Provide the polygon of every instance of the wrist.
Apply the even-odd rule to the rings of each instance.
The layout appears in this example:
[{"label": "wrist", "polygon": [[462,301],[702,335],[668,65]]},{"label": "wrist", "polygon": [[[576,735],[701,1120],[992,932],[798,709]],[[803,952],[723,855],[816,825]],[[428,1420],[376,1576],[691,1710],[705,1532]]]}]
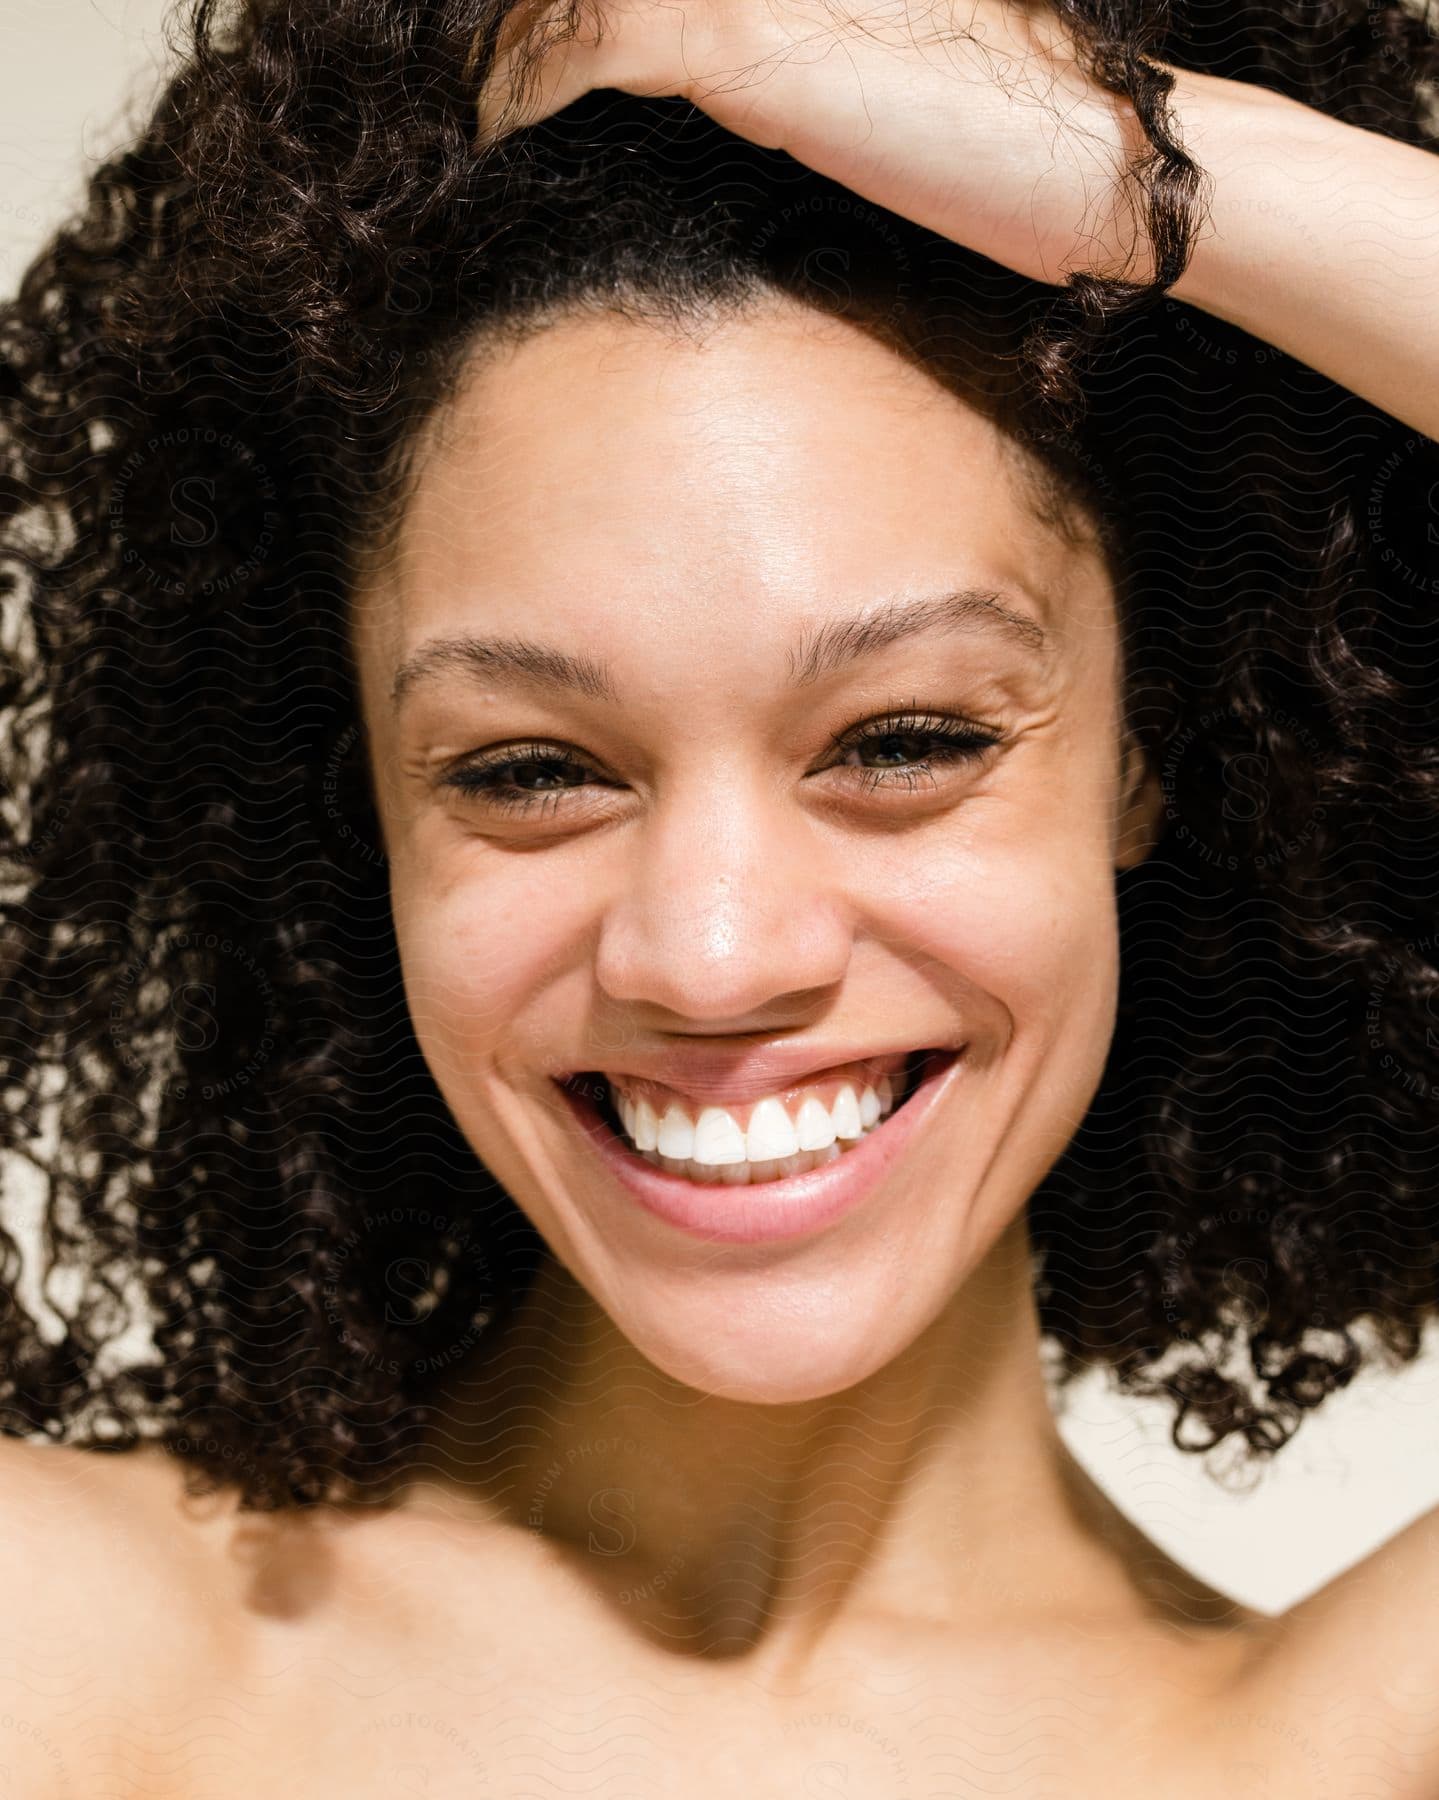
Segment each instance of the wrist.
[{"label": "wrist", "polygon": [[1179,70],[1172,98],[1180,141],[1200,170],[1199,223],[1189,264],[1168,291],[1174,298],[1244,326],[1275,267],[1321,260],[1325,249],[1312,221],[1326,178],[1338,175],[1347,154],[1346,140],[1357,130],[1286,96],[1251,84]]}]

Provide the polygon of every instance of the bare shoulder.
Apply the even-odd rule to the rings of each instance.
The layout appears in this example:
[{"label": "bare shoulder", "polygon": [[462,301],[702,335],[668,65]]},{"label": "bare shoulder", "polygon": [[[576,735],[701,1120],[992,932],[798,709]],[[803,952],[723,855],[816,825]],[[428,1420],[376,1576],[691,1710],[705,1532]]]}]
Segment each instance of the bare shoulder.
[{"label": "bare shoulder", "polygon": [[[0,1440],[0,1520],[12,1568],[28,1564],[37,1599],[63,1600],[82,1591],[98,1613],[130,1600],[159,1577],[170,1589],[198,1572],[207,1554],[202,1515],[191,1512],[189,1530],[174,1530],[183,1477],[176,1460],[147,1443],[126,1451],[101,1451],[2,1436]],[[48,1578],[35,1590],[32,1579],[43,1565]],[[103,1571],[105,1593],[95,1593],[94,1578]]]},{"label": "bare shoulder", "polygon": [[0,1792],[24,1793],[31,1800],[106,1791],[111,1771],[143,1752],[141,1721],[185,1680],[185,1671],[210,1648],[201,1581],[211,1565],[203,1531],[166,1529],[164,1495],[180,1492],[180,1473],[174,1461],[149,1445],[114,1454],[0,1436],[0,1575],[5,1597],[0,1619]]},{"label": "bare shoulder", "polygon": [[1253,1652],[1231,1690],[1234,1729],[1261,1743],[1283,1738],[1289,1749],[1288,1762],[1306,1770],[1309,1794],[1373,1791],[1395,1800],[1430,1800],[1439,1789],[1439,1507],[1435,1507],[1287,1612],[1264,1622],[1253,1634]]}]

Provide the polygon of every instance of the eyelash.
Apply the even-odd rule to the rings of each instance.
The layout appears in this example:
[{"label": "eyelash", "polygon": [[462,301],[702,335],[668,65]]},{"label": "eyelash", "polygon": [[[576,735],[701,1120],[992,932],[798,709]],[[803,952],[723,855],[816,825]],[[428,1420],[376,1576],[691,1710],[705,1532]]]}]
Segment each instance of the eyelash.
[{"label": "eyelash", "polygon": [[[869,768],[858,771],[865,792],[896,786],[910,792],[927,779],[932,785],[936,766],[977,761],[1003,740],[1000,735],[973,723],[929,712],[909,711],[872,720],[863,726],[830,738],[834,750],[847,752],[890,739],[926,738],[941,747],[938,755],[922,759],[901,769]],[[541,792],[500,786],[496,778],[512,771],[540,767],[585,769],[587,765],[558,746],[538,743],[517,745],[491,760],[465,764],[442,779],[441,784],[489,806],[512,814],[554,810],[571,787]]]}]

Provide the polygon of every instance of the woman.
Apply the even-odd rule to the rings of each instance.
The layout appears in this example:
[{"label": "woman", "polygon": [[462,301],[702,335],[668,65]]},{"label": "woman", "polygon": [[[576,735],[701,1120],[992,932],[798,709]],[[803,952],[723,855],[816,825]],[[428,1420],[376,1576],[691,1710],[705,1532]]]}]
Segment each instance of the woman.
[{"label": "woman", "polygon": [[[138,146],[96,175],[86,217],[54,240],[5,316],[11,591],[3,1040],[7,1137],[48,1175],[46,1259],[79,1274],[48,1336],[13,1280],[3,1324],[9,1574],[48,1570],[5,1634],[6,1755],[17,1792],[237,1795],[274,1770],[308,1793],[587,1793],[1432,1794],[1437,1780],[1432,1515],[1278,1621],[1246,1612],[1160,1555],[1085,1478],[1057,1435],[1044,1382],[1101,1362],[1131,1391],[1172,1398],[1178,1444],[1268,1456],[1368,1357],[1412,1358],[1435,1301],[1433,577],[1435,166],[1424,104],[1435,36],[1400,7],[1226,7],[1165,29],[1155,8],[978,8],[962,22],[690,8],[557,17],[388,0],[198,6],[192,50]],[[109,1355],[138,1292],[154,1315],[153,1353],[128,1369]]]}]

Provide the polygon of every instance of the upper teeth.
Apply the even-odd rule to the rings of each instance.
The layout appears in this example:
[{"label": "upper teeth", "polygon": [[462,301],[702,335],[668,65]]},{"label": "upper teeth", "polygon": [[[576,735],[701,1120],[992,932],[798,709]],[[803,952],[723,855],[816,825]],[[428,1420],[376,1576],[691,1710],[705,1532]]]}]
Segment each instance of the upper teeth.
[{"label": "upper teeth", "polygon": [[693,1116],[679,1100],[670,1100],[661,1114],[646,1096],[627,1096],[618,1085],[619,1078],[606,1078],[626,1132],[638,1149],[674,1159],[716,1165],[770,1161],[830,1147],[837,1139],[857,1140],[892,1110],[897,1085],[883,1075],[876,1085],[845,1083],[829,1106],[813,1095],[805,1096],[793,1117],[780,1095],[767,1096],[754,1106],[746,1126],[729,1108],[707,1104]]}]

